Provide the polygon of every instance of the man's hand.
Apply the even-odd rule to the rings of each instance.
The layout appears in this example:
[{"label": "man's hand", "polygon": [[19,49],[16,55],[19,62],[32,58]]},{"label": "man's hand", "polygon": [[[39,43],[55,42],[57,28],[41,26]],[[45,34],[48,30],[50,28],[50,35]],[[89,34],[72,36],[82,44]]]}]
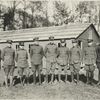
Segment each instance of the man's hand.
[{"label": "man's hand", "polygon": [[95,62],[94,65],[96,69],[97,67],[96,63]]},{"label": "man's hand", "polygon": [[86,66],[84,65],[86,64],[82,63],[82,67]]}]

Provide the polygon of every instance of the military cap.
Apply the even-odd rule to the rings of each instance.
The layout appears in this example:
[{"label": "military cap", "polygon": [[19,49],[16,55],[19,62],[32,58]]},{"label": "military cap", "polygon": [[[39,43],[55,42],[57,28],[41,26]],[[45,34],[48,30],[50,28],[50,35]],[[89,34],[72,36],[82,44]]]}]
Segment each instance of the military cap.
[{"label": "military cap", "polygon": [[93,42],[93,39],[87,39],[88,44],[89,43]]},{"label": "military cap", "polygon": [[24,46],[24,42],[19,42],[20,47],[21,46]]},{"label": "military cap", "polygon": [[35,37],[34,39],[33,37],[33,41],[38,41],[39,39],[39,37]]},{"label": "military cap", "polygon": [[61,43],[65,43],[66,40],[65,39],[61,39],[60,41]]},{"label": "military cap", "polygon": [[7,43],[12,44],[13,41],[11,40],[7,40]]},{"label": "military cap", "polygon": [[72,42],[73,43],[77,43],[77,40],[73,39]]},{"label": "military cap", "polygon": [[54,40],[54,36],[50,36],[49,39],[50,40]]}]

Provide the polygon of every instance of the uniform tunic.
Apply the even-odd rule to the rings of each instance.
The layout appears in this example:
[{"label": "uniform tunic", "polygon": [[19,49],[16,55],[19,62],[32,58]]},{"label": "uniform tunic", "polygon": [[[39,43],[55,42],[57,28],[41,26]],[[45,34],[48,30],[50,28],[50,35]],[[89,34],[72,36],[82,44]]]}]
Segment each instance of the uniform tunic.
[{"label": "uniform tunic", "polygon": [[92,64],[96,63],[96,51],[94,47],[93,46],[89,46],[85,48],[83,52],[84,63],[87,64]]},{"label": "uniform tunic", "polygon": [[66,47],[59,47],[58,50],[58,54],[57,63],[60,65],[67,65],[69,62],[69,49]]},{"label": "uniform tunic", "polygon": [[5,47],[2,52],[1,57],[4,62],[3,65],[4,63],[4,67],[11,65],[14,66],[15,64],[15,60],[14,62],[15,58],[15,50],[10,47]]},{"label": "uniform tunic", "polygon": [[83,61],[85,65],[84,69],[85,67],[85,70],[91,71],[94,71],[95,69],[94,65],[96,62],[96,52],[95,47],[91,46],[89,46],[85,48],[83,52]]},{"label": "uniform tunic", "polygon": [[28,56],[27,51],[24,49],[19,49],[16,53],[16,58],[17,66],[23,68],[29,67],[28,66],[28,60],[27,62]]},{"label": "uniform tunic", "polygon": [[42,60],[43,56],[44,55],[42,46],[34,44],[30,49],[30,53],[31,61],[34,65],[37,65],[42,64]]},{"label": "uniform tunic", "polygon": [[57,45],[53,43],[50,43],[46,45],[44,52],[46,59],[46,63],[47,71],[50,72],[50,68],[52,72],[53,70],[54,72],[56,64],[56,60],[58,53],[57,49]]},{"label": "uniform tunic", "polygon": [[59,69],[58,67],[59,71],[60,74],[63,68],[65,73],[66,73],[68,68],[69,58],[69,49],[68,48],[64,46],[65,47],[62,46],[58,48],[58,56],[57,61]]},{"label": "uniform tunic", "polygon": [[79,46],[74,46],[76,47],[72,47],[70,50],[70,65],[71,63],[70,70],[73,71],[79,71],[80,69],[80,64],[82,60],[82,52]]}]

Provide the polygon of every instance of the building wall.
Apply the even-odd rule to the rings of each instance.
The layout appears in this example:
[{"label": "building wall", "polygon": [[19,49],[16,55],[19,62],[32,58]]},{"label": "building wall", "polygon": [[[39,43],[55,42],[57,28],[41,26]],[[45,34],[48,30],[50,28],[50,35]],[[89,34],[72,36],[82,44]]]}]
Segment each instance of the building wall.
[{"label": "building wall", "polygon": [[95,31],[92,27],[90,27],[77,39],[82,41],[82,48],[86,47],[87,45],[87,39],[93,39],[94,43],[93,42],[94,47],[96,43],[99,42],[100,42],[100,40]]}]

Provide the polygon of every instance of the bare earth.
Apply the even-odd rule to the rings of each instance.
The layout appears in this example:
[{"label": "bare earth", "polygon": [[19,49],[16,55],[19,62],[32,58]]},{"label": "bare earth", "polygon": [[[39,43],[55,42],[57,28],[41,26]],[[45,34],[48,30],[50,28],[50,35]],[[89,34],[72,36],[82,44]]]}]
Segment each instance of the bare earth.
[{"label": "bare earth", "polygon": [[3,87],[0,87],[0,99],[25,99],[40,100],[100,100],[100,88],[98,87],[86,85],[83,83],[81,83],[78,85],[70,83],[66,83],[66,84],[62,82],[63,83],[54,82],[56,83],[50,84],[42,84],[41,86],[37,85],[30,84],[27,86],[22,86],[19,84],[15,85],[17,86],[7,88]]}]

